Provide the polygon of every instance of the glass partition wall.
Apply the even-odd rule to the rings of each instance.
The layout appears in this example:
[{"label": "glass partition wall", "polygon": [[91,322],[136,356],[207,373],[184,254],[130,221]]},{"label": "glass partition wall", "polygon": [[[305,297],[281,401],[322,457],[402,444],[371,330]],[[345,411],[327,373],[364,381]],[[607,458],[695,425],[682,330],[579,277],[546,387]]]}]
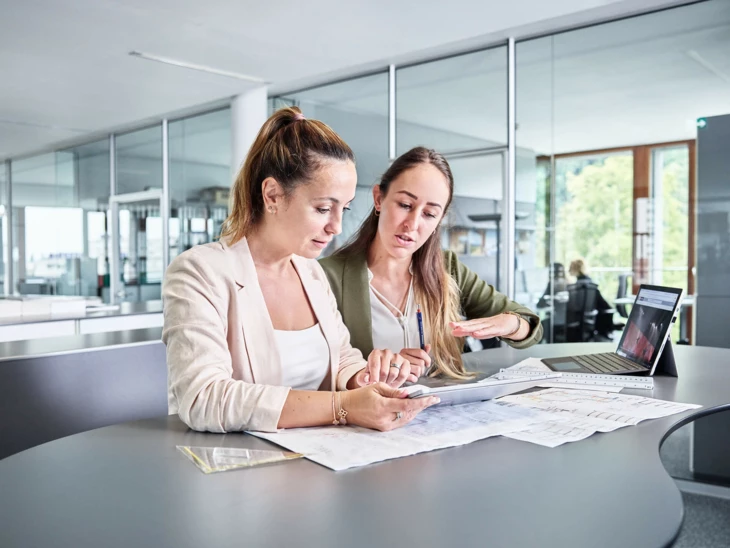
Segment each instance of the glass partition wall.
[{"label": "glass partition wall", "polygon": [[[377,146],[381,173],[387,150],[389,160],[419,144],[443,152],[451,163],[456,185],[453,206],[444,224],[442,243],[484,279],[505,292],[503,237],[505,204],[503,190],[514,184],[514,273],[512,298],[538,311],[546,323],[545,342],[567,340],[566,313],[570,285],[587,275],[606,298],[610,320],[594,340],[608,340],[625,322],[631,307],[625,304],[641,283],[670,284],[692,294],[694,257],[694,153],[697,119],[730,112],[726,83],[730,67],[730,6],[718,0],[689,5],[515,43],[513,98],[509,94],[510,58],[505,45],[406,66],[391,67],[389,72],[271,98],[271,108],[296,103],[309,115],[323,119],[349,141],[356,114],[377,112],[380,129],[354,148],[358,157]],[[358,192],[366,212],[371,204],[369,189],[378,174],[359,180]],[[692,313],[688,308],[673,338],[686,341],[690,338]],[[331,107],[349,113],[349,125],[326,111]],[[514,138],[510,143],[510,99],[515,111]],[[583,272],[569,266],[580,259]],[[351,218],[356,227],[363,212]],[[352,228],[336,243],[340,246]]]},{"label": "glass partition wall", "polygon": [[[230,115],[226,109],[160,124],[59,151],[3,163],[0,172],[0,240],[3,246],[1,273],[5,292],[12,294],[45,294],[99,297],[105,302],[159,300],[165,266],[163,221],[169,218],[168,241],[169,256],[173,257],[193,245],[213,241],[228,213],[228,193],[230,185]],[[8,266],[13,268],[12,287],[6,284]],[[116,283],[111,277],[115,268],[118,273]],[[6,245],[11,233],[12,249]],[[167,141],[163,137],[166,124],[168,132]],[[12,203],[12,215],[7,214]]]},{"label": "glass partition wall", "polygon": [[12,186],[13,252],[14,291],[23,294],[48,294],[94,296],[98,295],[99,277],[107,269],[105,227],[109,188],[109,154],[108,143],[96,142],[70,149],[12,162],[11,178]]},{"label": "glass partition wall", "polygon": [[395,154],[403,154],[417,145],[432,148],[444,154],[450,163],[454,177],[454,197],[442,229],[442,247],[455,252],[460,260],[486,281],[499,289],[503,289],[502,269],[503,191],[506,177],[508,144],[507,139],[507,70],[508,54],[506,45],[400,68],[395,71]]},{"label": "glass partition wall", "polygon": [[[721,0],[711,0],[615,21],[403,66],[391,66],[367,75],[270,97],[269,109],[296,104],[308,116],[326,121],[351,145],[357,157],[358,183],[354,205],[343,221],[343,232],[324,253],[331,253],[352,235],[372,206],[372,187],[394,158],[418,144],[437,149],[448,158],[456,179],[453,205],[443,225],[442,244],[488,282],[539,313],[546,324],[545,342],[566,340],[566,303],[577,272],[570,273],[570,264],[579,259],[611,308],[611,327],[623,324],[631,308],[625,304],[641,283],[667,284],[694,291],[695,147],[697,128],[705,117],[730,113],[727,77],[730,72],[730,4]],[[172,257],[195,245],[214,240],[226,215],[231,181],[230,112],[224,109],[169,122],[166,140],[160,124],[116,137],[112,156],[108,139],[13,162],[0,176],[0,213],[4,259],[0,271],[7,292],[21,291],[108,295],[111,256],[120,262],[120,286],[130,293],[119,297],[133,300],[157,297],[165,265],[162,256]],[[147,194],[119,209],[119,220],[110,219],[110,196],[156,191],[164,194],[161,207]],[[674,338],[690,339],[692,308],[685,309]],[[110,253],[114,226],[119,230],[119,256]],[[52,234],[57,226],[69,227],[57,243]],[[163,217],[169,216],[168,241],[163,243]]]},{"label": "glass partition wall", "polygon": [[[624,303],[643,282],[683,288],[690,296],[694,289],[694,232],[695,142],[703,117],[730,113],[727,77],[730,61],[730,6],[726,2],[708,1],[517,43],[516,51],[517,105],[516,149],[531,159],[529,163],[517,163],[516,198],[532,193],[529,187],[535,183],[535,230],[532,235],[533,265],[541,273],[521,296],[519,277],[531,278],[530,271],[517,261],[517,299],[539,310],[546,322],[548,340],[566,340],[564,303],[566,287],[577,279],[569,264],[582,258],[588,276],[596,284],[613,312],[612,323],[619,329],[631,309]],[[673,340],[690,342],[692,313],[691,304],[682,309],[682,320],[674,327]],[[609,331],[596,338],[603,340],[612,335]]]}]

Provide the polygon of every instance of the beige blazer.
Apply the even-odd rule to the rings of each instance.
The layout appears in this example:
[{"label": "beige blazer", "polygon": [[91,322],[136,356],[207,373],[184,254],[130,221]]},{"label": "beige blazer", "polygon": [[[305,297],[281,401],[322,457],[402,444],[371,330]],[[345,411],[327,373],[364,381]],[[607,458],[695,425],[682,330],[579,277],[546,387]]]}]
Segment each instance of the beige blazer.
[{"label": "beige blazer", "polygon": [[[218,242],[194,247],[175,258],[167,269],[162,288],[164,323],[162,338],[167,350],[169,412],[178,414],[189,427],[200,431],[223,432],[248,430],[275,431],[290,388],[282,385],[281,359],[276,344],[274,331],[247,242],[245,238],[231,246]],[[349,333],[343,322],[324,272],[316,261],[294,256],[292,260],[329,347],[330,369],[320,389],[345,390],[347,381],[367,364],[360,351],[351,346]]]}]

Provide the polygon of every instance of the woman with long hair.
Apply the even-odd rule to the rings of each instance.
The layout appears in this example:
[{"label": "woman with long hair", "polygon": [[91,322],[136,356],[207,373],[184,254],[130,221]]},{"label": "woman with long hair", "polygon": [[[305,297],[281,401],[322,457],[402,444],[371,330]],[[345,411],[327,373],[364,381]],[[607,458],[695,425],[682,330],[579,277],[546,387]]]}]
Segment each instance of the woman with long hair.
[{"label": "woman with long hair", "polygon": [[[406,357],[415,376],[425,374],[462,379],[472,376],[464,369],[462,358],[463,337],[488,338],[499,337],[514,348],[526,348],[540,341],[542,329],[538,316],[495,290],[459,261],[453,252],[442,250],[440,227],[453,197],[454,181],[449,164],[442,155],[431,149],[416,147],[396,159],[373,189],[374,207],[350,242],[331,256],[320,261],[329,279],[344,321],[350,331],[352,344],[367,356],[375,347],[389,349]],[[368,370],[372,381],[393,378],[396,372],[391,368],[374,366]],[[421,349],[417,305],[423,318],[425,343]]]},{"label": "woman with long hair", "polygon": [[[306,119],[298,108],[283,108],[272,115],[260,130],[233,185],[233,207],[218,242],[196,246],[178,256],[167,269],[162,290],[164,309],[163,340],[167,347],[169,409],[195,430],[222,432],[248,430],[271,431],[281,428],[350,423],[386,431],[407,423],[424,408],[438,402],[437,398],[405,400],[406,394],[396,388],[410,375],[408,360],[388,350],[374,351],[369,368],[360,351],[353,348],[325,275],[315,258],[341,228],[343,212],[354,197],[356,186],[355,158],[349,146],[323,122]],[[380,368],[383,361],[400,373],[388,384],[369,382],[364,373]]]}]

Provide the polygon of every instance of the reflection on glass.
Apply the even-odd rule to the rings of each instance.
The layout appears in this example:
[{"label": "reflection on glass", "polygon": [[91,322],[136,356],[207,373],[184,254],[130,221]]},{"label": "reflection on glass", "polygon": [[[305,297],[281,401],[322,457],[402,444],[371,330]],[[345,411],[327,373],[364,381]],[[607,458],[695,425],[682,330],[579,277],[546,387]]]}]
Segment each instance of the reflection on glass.
[{"label": "reflection on glass", "polygon": [[552,124],[553,120],[551,109],[553,68],[552,64],[553,36],[516,44],[516,96],[517,106],[516,157],[516,181],[515,190],[517,215],[515,241],[516,246],[515,291],[515,300],[536,311],[543,321],[545,341],[554,341],[553,333],[557,325],[559,330],[563,329],[565,321],[565,269],[551,266],[554,261],[552,245],[553,231],[553,166],[552,162],[553,144]]},{"label": "reflection on glass", "polygon": [[654,240],[652,248],[652,283],[659,285],[664,285],[687,289],[688,242],[689,152],[687,145],[677,147],[659,148],[652,150],[653,178],[652,183],[653,205],[653,218],[652,229]]},{"label": "reflection on glass", "polygon": [[[591,267],[590,274],[610,304],[619,294],[619,280],[630,274],[636,283],[662,283],[686,288],[688,261],[688,215],[686,211],[688,184],[687,147],[675,144],[697,138],[697,119],[730,112],[730,99],[725,81],[717,75],[729,69],[730,41],[726,26],[730,23],[730,4],[722,1],[709,1],[536,39],[517,44],[517,151],[531,156],[532,168],[518,165],[517,196],[519,201],[525,182],[519,172],[531,168],[537,182],[533,265],[552,271],[551,263],[562,263],[566,271],[571,260],[583,256]],[[528,305],[535,300],[530,289],[519,297]],[[547,321],[552,313],[550,298],[541,313]],[[520,286],[519,260],[516,287]],[[635,222],[639,229],[633,234]]]},{"label": "reflection on glass", "polygon": [[[155,226],[154,217],[159,225],[160,211],[159,197],[137,202],[120,204],[119,209],[120,261],[121,288],[115,297],[116,301],[129,301],[133,302],[159,299],[161,292],[160,282],[162,275],[161,261],[162,249],[161,237],[156,237],[148,229]],[[158,189],[162,189],[162,124],[116,136],[116,194],[120,195]]]},{"label": "reflection on glass", "polygon": [[446,218],[443,222],[442,239],[442,247],[456,253],[460,261],[472,270],[482,279],[500,289],[500,242],[502,185],[504,171],[503,154],[495,154],[449,159],[454,179],[454,196]]},{"label": "reflection on glass", "polygon": [[605,155],[578,156],[555,159],[556,216],[555,251],[556,260],[568,268],[571,262],[582,258],[588,266],[591,279],[598,284],[601,292],[607,298],[616,296],[618,288],[618,274],[631,271],[633,198],[633,156],[630,151]]},{"label": "reflection on glass", "polygon": [[506,145],[507,135],[507,52],[505,46],[398,69],[396,75],[396,124],[397,154],[401,154],[420,144],[441,152],[460,151]]},{"label": "reflection on glass", "polygon": [[[169,124],[170,178],[171,217],[170,222],[170,259],[193,246],[211,242],[219,235],[221,226],[228,214],[228,205],[231,183],[231,129],[230,108],[216,111],[175,121]],[[153,237],[149,227],[147,233]]]},{"label": "reflection on glass", "polygon": [[121,287],[116,297],[116,302],[124,301],[133,302],[159,300],[161,295],[161,282],[164,272],[162,260],[162,237],[159,198],[119,204],[120,264]]},{"label": "reflection on glass", "polygon": [[106,223],[109,192],[109,147],[107,139],[69,149],[13,162],[12,169],[14,232],[14,247],[15,291],[22,294],[44,294],[101,296],[108,268]]},{"label": "reflection on glass", "polygon": [[[684,145],[676,147],[663,147],[652,150],[652,209],[653,216],[651,227],[653,240],[651,258],[650,256],[652,284],[680,288],[688,295],[689,246],[694,244],[689,239],[689,146]],[[683,308],[680,320],[673,325],[671,339],[675,341],[687,340],[686,325],[686,310]]]},{"label": "reflection on glass", "polygon": [[286,106],[299,106],[306,117],[320,120],[327,124],[345,140],[355,153],[358,181],[355,198],[343,220],[342,233],[333,239],[333,243],[322,254],[327,255],[343,244],[355,231],[372,208],[373,202],[371,189],[388,166],[388,73],[381,73],[277,97],[273,102],[274,109]]},{"label": "reflection on glass", "polygon": [[9,226],[8,222],[9,218],[8,184],[7,177],[9,174],[7,171],[8,164],[4,162],[0,164],[0,247],[0,291],[6,293],[6,273],[11,261],[9,250],[8,232]]},{"label": "reflection on glass", "polygon": [[122,194],[142,191],[154,188],[162,188],[162,128],[160,124],[152,127],[116,136],[116,194]]}]

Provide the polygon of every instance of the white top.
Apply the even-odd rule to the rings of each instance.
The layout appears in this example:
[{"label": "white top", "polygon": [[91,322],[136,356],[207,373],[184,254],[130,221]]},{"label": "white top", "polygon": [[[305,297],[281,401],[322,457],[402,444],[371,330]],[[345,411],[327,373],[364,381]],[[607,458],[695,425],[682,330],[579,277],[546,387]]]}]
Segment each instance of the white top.
[{"label": "white top", "polygon": [[320,386],[330,367],[330,357],[328,345],[318,323],[311,327],[303,330],[294,331],[274,330],[282,366],[282,386],[288,386],[294,389],[303,390],[317,390]]},{"label": "white top", "polygon": [[[420,341],[417,316],[417,305],[414,301],[413,287],[411,282],[406,302],[405,310],[401,311],[374,288],[371,283],[373,276],[372,272],[368,269],[369,290],[371,310],[373,349],[388,349],[395,353],[399,352],[404,348],[420,348]],[[428,340],[426,332],[423,337]]]}]

